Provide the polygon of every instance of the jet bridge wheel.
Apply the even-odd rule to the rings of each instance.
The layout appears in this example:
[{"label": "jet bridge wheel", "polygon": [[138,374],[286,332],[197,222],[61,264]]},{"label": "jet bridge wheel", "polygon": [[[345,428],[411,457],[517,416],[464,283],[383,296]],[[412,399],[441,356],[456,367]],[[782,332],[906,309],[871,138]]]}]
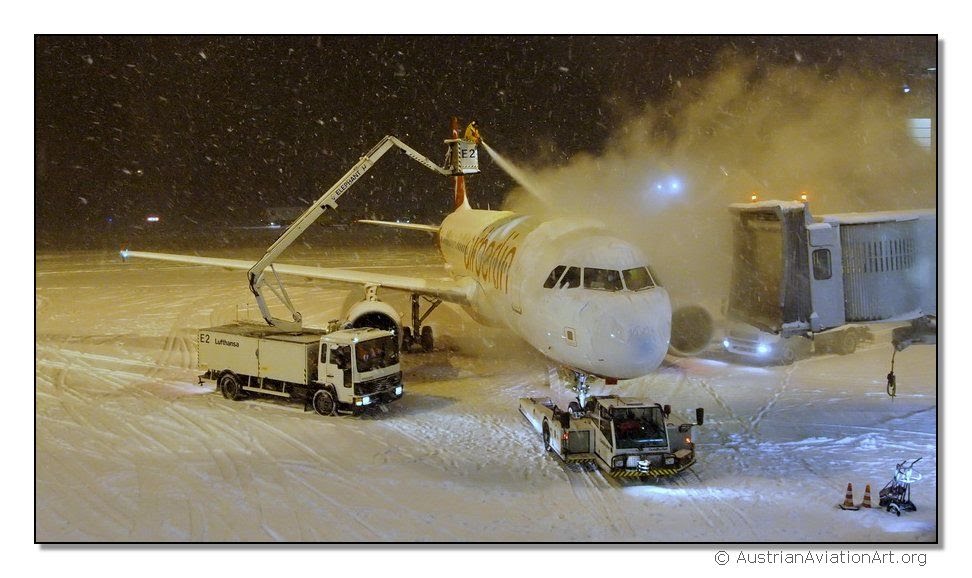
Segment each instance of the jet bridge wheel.
[{"label": "jet bridge wheel", "polygon": [[222,375],[219,380],[219,388],[224,398],[236,401],[243,399],[244,395],[242,388],[237,378],[234,374],[227,372]]},{"label": "jet bridge wheel", "polygon": [[312,400],[312,406],[317,413],[323,416],[331,416],[336,414],[337,404],[333,393],[328,389],[320,389],[314,393]]},{"label": "jet bridge wheel", "polygon": [[840,336],[838,344],[838,353],[842,355],[846,355],[854,353],[856,350],[858,342],[857,334],[852,330],[844,330]]}]

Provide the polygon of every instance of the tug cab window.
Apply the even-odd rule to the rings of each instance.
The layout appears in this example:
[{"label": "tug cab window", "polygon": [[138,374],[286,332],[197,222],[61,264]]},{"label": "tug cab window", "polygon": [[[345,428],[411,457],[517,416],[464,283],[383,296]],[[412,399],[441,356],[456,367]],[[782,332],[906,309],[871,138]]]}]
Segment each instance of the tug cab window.
[{"label": "tug cab window", "polygon": [[660,407],[642,407],[640,408],[623,408],[615,409],[612,413],[612,419],[615,425],[617,449],[643,449],[647,447],[665,447],[668,443],[664,421]]},{"label": "tug cab window", "polygon": [[565,270],[566,266],[561,265],[554,268],[551,272],[543,286],[545,288],[553,288],[557,286],[557,282]]},{"label": "tug cab window", "polygon": [[584,288],[597,290],[610,291],[619,291],[623,289],[621,277],[618,271],[614,270],[590,268],[585,268],[584,273],[583,282]]},{"label": "tug cab window", "polygon": [[638,267],[623,271],[623,277],[626,288],[631,291],[638,291],[655,287],[655,283],[647,267]]},{"label": "tug cab window", "polygon": [[609,445],[613,445],[614,441],[612,435],[612,422],[610,413],[606,409],[602,407],[599,412],[597,424]]}]

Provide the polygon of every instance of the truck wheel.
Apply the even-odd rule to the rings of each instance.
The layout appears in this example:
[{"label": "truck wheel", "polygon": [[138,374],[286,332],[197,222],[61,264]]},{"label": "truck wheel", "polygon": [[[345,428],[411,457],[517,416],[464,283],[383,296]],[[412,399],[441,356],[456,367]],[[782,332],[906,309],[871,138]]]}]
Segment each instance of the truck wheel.
[{"label": "truck wheel", "polygon": [[544,447],[545,451],[551,451],[550,438],[550,434],[549,425],[545,419],[542,426],[542,435]]},{"label": "truck wheel", "polygon": [[426,326],[422,328],[421,333],[420,341],[422,349],[426,352],[432,352],[434,344],[433,331],[430,326]]},{"label": "truck wheel", "polygon": [[337,405],[333,394],[328,389],[322,389],[315,392],[312,401],[313,409],[319,414],[325,416],[331,416],[335,414]]},{"label": "truck wheel", "polygon": [[220,378],[219,383],[220,389],[224,398],[236,401],[243,399],[243,391],[235,375],[227,373]]}]

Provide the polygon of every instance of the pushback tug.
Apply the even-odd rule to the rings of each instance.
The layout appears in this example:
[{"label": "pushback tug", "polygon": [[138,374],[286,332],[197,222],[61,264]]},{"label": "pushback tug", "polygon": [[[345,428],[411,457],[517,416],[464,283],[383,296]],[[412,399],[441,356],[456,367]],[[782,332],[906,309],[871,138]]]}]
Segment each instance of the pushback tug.
[{"label": "pushback tug", "polygon": [[696,457],[692,428],[703,423],[704,409],[696,408],[696,423],[675,424],[670,418],[672,408],[638,399],[607,395],[588,397],[584,406],[575,401],[571,402],[566,411],[561,409],[548,398],[528,397],[519,399],[519,410],[542,436],[545,450],[552,452],[568,464],[577,463],[595,465],[613,477],[649,479],[678,474],[694,464]]}]

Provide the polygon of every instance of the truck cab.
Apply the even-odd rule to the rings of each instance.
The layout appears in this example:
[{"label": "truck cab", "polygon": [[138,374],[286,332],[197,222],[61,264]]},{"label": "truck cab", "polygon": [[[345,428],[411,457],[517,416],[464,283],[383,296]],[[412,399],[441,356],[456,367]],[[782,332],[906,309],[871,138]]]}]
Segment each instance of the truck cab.
[{"label": "truck cab", "polygon": [[356,408],[398,400],[402,393],[398,343],[395,335],[389,332],[371,328],[341,330],[327,335],[321,338],[319,360],[318,381],[323,385],[333,387],[339,401]]}]

